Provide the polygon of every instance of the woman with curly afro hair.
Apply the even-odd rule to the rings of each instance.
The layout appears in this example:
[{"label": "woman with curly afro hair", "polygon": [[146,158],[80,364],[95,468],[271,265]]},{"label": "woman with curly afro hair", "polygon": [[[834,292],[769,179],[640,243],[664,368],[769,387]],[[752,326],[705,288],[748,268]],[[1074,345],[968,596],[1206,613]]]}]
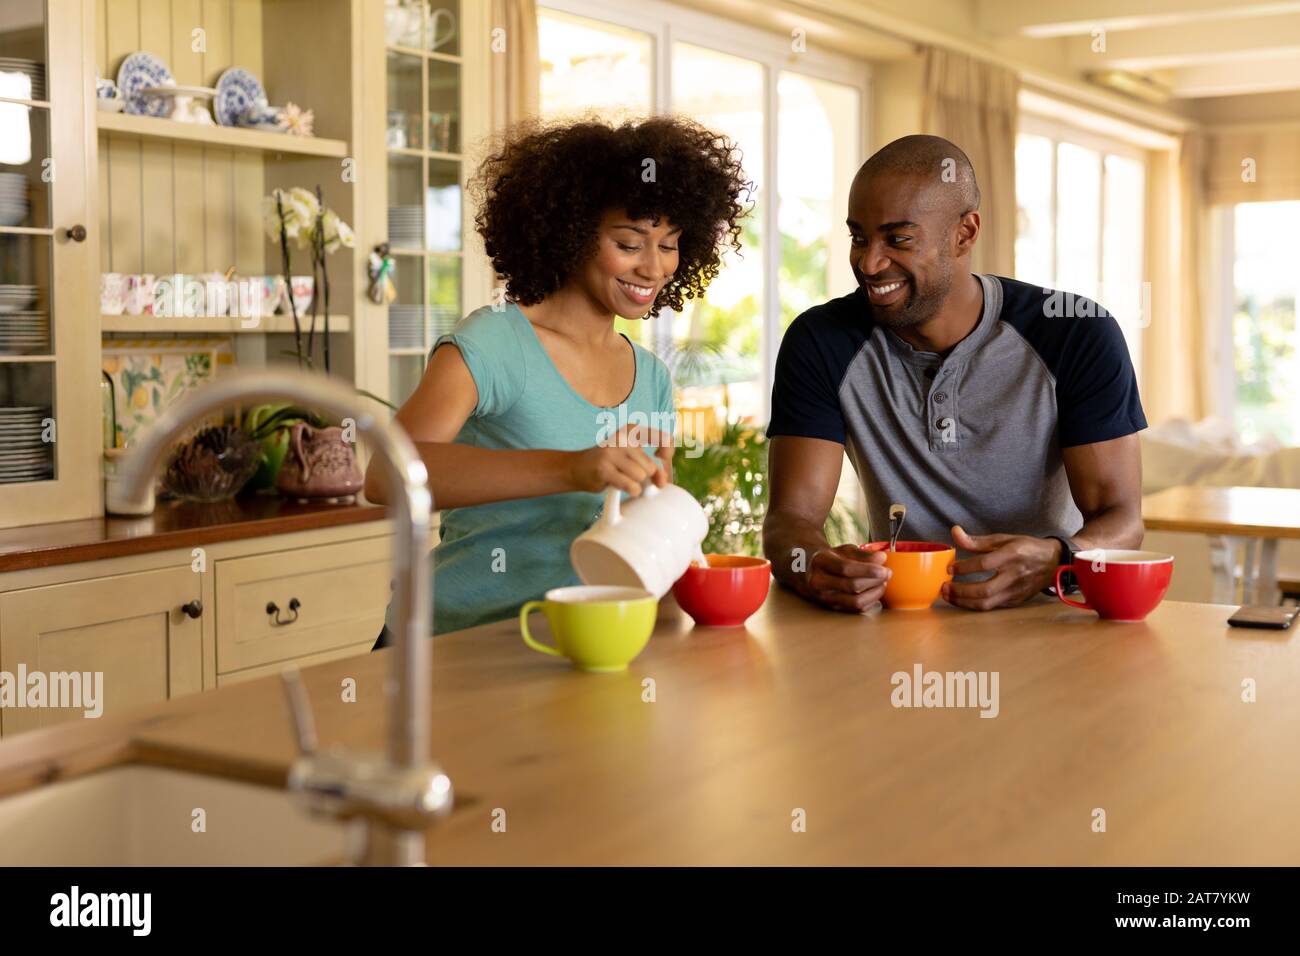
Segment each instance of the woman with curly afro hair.
[{"label": "woman with curly afro hair", "polygon": [[[437,594],[433,627],[436,634],[513,616],[524,602],[541,597],[548,589],[579,583],[568,556],[570,543],[599,516],[604,488],[612,486],[636,496],[648,481],[660,486],[671,480],[674,413],[672,382],[662,361],[614,329],[615,318],[642,319],[701,296],[718,272],[725,249],[739,249],[740,225],[752,187],[742,171],[739,150],[726,138],[682,117],[658,117],[615,125],[598,120],[525,124],[509,132],[471,182],[478,231],[505,290],[504,302],[478,309],[436,342],[421,383],[397,415],[427,463],[435,505],[442,509],[441,540],[434,553]],[[373,466],[367,476],[366,495],[381,504],[386,498],[382,474]]]}]

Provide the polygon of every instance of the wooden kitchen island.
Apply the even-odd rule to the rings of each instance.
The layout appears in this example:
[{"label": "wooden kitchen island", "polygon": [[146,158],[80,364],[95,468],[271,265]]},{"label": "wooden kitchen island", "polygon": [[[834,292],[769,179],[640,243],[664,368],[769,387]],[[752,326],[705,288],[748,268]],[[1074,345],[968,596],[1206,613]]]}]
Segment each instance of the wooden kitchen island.
[{"label": "wooden kitchen island", "polygon": [[[428,835],[434,864],[1298,864],[1300,856],[1300,634],[1227,628],[1228,607],[1168,602],[1144,624],[1111,624],[1042,597],[1021,608],[980,614],[948,608],[851,616],[820,610],[776,589],[744,631],[699,630],[667,599],[650,645],[623,675],[587,675],[526,648],[509,621],[435,639],[433,752],[457,788],[457,809]],[[129,716],[50,727],[0,744],[0,793],[130,760],[280,785],[295,752],[280,681],[272,676],[158,705]],[[381,690],[391,651],[321,665],[302,672],[315,708],[321,747],[382,749],[386,709]],[[924,672],[999,672],[997,717],[981,718],[978,708],[895,708],[893,674]],[[341,700],[345,679],[356,680],[357,702]],[[1254,681],[1255,703],[1242,700],[1245,680]],[[1105,832],[1096,832],[1097,809],[1105,812]]]}]

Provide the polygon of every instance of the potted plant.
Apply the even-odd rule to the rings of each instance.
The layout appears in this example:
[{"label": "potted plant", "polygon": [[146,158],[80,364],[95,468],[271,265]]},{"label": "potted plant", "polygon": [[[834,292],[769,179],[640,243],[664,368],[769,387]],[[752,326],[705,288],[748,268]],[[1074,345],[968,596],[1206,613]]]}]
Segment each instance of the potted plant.
[{"label": "potted plant", "polygon": [[[761,528],[767,505],[767,439],[764,428],[746,421],[732,421],[727,385],[753,379],[757,371],[745,360],[701,339],[693,338],[670,346],[663,357],[678,389],[721,388],[721,403],[711,408],[678,406],[679,433],[691,436],[692,442],[680,444],[673,455],[674,481],[700,502],[709,520],[709,530],[701,548],[707,553],[761,555]],[[845,502],[837,501],[828,517],[824,531],[832,545],[865,542],[868,531],[856,511]],[[695,416],[687,422],[687,413]]]},{"label": "potted plant", "polygon": [[[325,206],[319,184],[314,191],[301,187],[274,190],[263,200],[263,221],[267,236],[280,245],[282,270],[294,332],[294,356],[300,368],[316,369],[316,335],[318,310],[323,316],[321,359],[325,375],[331,371],[329,255],[343,247],[354,246],[353,230],[334,211]],[[315,411],[281,404],[257,406],[248,411],[244,427],[262,443],[262,459],[249,487],[261,489],[273,487],[293,497],[337,497],[357,493],[363,482],[349,434],[345,431],[343,422],[331,421]],[[311,319],[305,337],[299,311],[305,288],[295,288],[291,265],[291,243],[300,250],[309,250],[311,263],[310,304]],[[392,405],[368,391],[358,392],[392,409]]]},{"label": "potted plant", "polygon": [[[768,443],[764,428],[745,422],[727,422],[718,441],[694,449],[678,446],[673,461],[674,481],[700,502],[709,521],[709,530],[701,548],[706,553],[762,556],[761,531],[767,508],[767,465]],[[867,541],[867,529],[856,511],[846,502],[837,500],[828,516],[824,531],[831,545]]]},{"label": "potted plant", "polygon": [[[276,189],[263,200],[263,224],[269,238],[280,245],[283,276],[294,329],[295,355],[300,366],[315,368],[315,337],[319,304],[323,313],[323,366],[326,373],[330,371],[329,321],[330,295],[328,256],[342,247],[354,247],[355,238],[350,226],[333,210],[324,205],[321,188],[318,184],[314,191],[299,186],[286,190]],[[299,295],[294,294],[290,246],[291,241],[300,250],[310,250],[312,270],[310,293],[311,318],[305,350],[299,313]]]}]

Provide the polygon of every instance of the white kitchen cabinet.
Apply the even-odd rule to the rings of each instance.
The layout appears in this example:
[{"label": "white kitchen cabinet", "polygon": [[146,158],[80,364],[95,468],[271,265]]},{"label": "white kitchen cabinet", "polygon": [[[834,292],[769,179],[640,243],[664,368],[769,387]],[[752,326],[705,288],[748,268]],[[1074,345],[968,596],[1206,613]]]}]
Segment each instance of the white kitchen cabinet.
[{"label": "white kitchen cabinet", "polygon": [[[84,580],[0,594],[0,669],[17,678],[20,668],[52,681],[51,674],[79,673],[84,687],[98,686],[103,717],[203,689],[201,576],[185,566]],[[84,716],[84,709],[10,706],[0,708],[0,730],[5,736]]]},{"label": "white kitchen cabinet", "polygon": [[[104,716],[120,715],[137,707],[223,685],[273,674],[287,666],[304,667],[369,651],[380,630],[391,591],[391,526],[386,520],[208,544],[200,564],[189,548],[17,571],[0,575],[0,671],[17,677],[21,666],[28,672],[102,672]],[[83,716],[82,710],[4,707],[0,709],[0,734],[7,736]]]},{"label": "white kitchen cabinet", "polygon": [[[47,342],[18,354],[0,354],[0,415],[22,416],[34,409],[56,426],[51,468],[14,470],[0,485],[0,529],[102,515],[100,370],[103,344],[162,335],[230,335],[239,366],[263,367],[293,345],[290,316],[270,316],[253,328],[227,317],[100,314],[99,276],[196,276],[230,270],[247,279],[281,273],[281,250],[263,233],[262,201],[274,188],[321,187],[325,202],[355,229],[356,244],[329,257],[332,375],[375,394],[403,396],[420,372],[435,329],[489,301],[495,277],[473,234],[473,208],[462,197],[470,168],[461,154],[488,134],[488,111],[470,106],[490,102],[490,5],[482,0],[437,0],[438,34],[458,37],[407,50],[389,41],[385,0],[0,0],[0,55],[32,61],[44,79],[44,89],[25,92],[0,87],[0,111],[15,136],[32,140],[21,163],[11,164],[0,149],[1,172],[23,178],[32,210],[16,226],[0,225],[0,284],[37,289],[31,311],[46,319]],[[115,78],[125,57],[142,50],[161,58],[178,84],[212,87],[229,67],[242,67],[258,77],[273,105],[294,104],[314,112],[314,137],[301,137],[100,111],[95,95],[95,77]],[[367,296],[366,261],[372,248],[393,238],[402,297],[394,314]],[[428,231],[465,237],[448,249],[403,248],[402,235],[389,236],[390,217],[429,216]],[[389,148],[389,117],[406,102],[389,101],[393,66],[406,66],[407,123],[420,142]],[[311,272],[305,253],[293,250],[293,273]],[[407,341],[409,316],[418,315],[419,334]]]}]

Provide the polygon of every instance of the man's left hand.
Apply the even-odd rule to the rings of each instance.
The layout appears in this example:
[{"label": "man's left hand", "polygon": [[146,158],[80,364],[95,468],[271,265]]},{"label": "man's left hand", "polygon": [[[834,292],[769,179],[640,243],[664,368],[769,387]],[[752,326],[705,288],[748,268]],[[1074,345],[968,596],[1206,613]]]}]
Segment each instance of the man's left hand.
[{"label": "man's left hand", "polygon": [[960,582],[955,580],[943,586],[942,597],[955,606],[978,610],[1017,606],[1054,583],[1061,549],[1058,541],[1024,535],[998,534],[971,536],[959,526],[953,526],[952,537],[957,548],[975,554],[952,564],[953,576],[978,572],[995,571],[993,576],[981,582]]}]

